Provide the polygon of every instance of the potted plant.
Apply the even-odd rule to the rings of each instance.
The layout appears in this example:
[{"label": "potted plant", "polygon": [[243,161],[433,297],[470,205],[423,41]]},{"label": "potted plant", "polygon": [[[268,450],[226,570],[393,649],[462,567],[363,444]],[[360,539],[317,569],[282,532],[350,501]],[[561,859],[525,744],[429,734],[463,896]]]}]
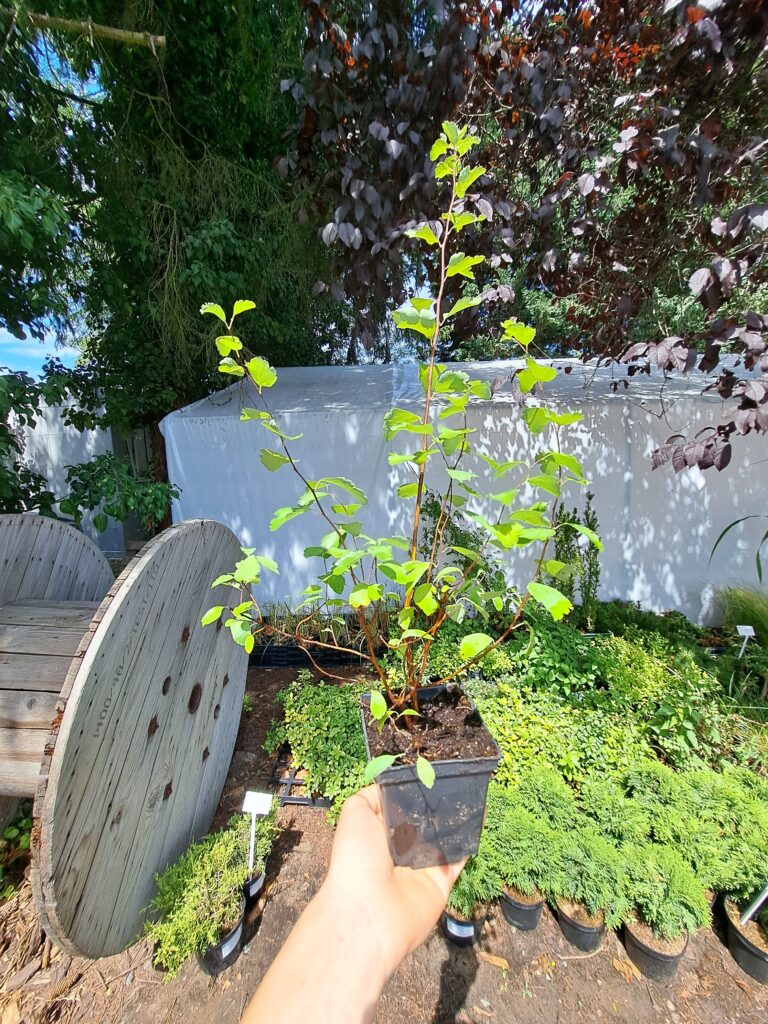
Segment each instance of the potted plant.
[{"label": "potted plant", "polygon": [[626,877],[623,857],[615,845],[588,823],[570,832],[561,832],[556,835],[549,864],[542,884],[555,903],[559,925],[565,938],[583,952],[592,952],[600,946],[607,927],[614,928],[620,923],[625,906]]},{"label": "potted plant", "polygon": [[492,782],[488,796],[486,821],[481,838],[478,857],[485,857],[497,874],[501,891],[501,908],[506,920],[519,930],[534,930],[538,925],[545,900],[537,885],[542,866],[550,855],[552,843],[552,831],[519,804],[511,792]]},{"label": "potted plant", "polygon": [[710,917],[709,906],[703,886],[696,878],[690,867],[675,849],[658,844],[649,844],[631,850],[627,857],[629,911],[624,920],[624,942],[629,959],[650,979],[667,984],[672,981],[687,947],[689,934],[708,922]]},{"label": "potted plant", "polygon": [[[250,835],[250,822],[247,816],[235,816],[225,828],[191,845],[183,856],[156,878],[156,894],[150,906],[146,932],[154,943],[153,962],[172,979],[188,959],[197,956],[205,972],[216,974],[233,963],[241,950],[246,900],[243,886],[248,878],[248,858]],[[257,822],[258,875],[262,872],[275,833],[274,814]]]},{"label": "potted plant", "polygon": [[[248,377],[260,394],[261,407],[242,409],[241,420],[257,422],[276,439],[276,448],[262,448],[259,458],[268,471],[291,470],[301,485],[295,504],[276,510],[270,529],[312,512],[323,520],[323,536],[303,553],[322,564],[316,581],[303,591],[303,605],[325,614],[351,607],[365,637],[366,659],[377,677],[377,689],[362,702],[363,726],[369,758],[366,781],[378,778],[392,856],[397,864],[415,866],[451,862],[476,851],[483,822],[487,784],[499,757],[498,747],[456,679],[519,629],[531,628],[523,613],[531,600],[560,620],[573,606],[555,587],[541,582],[542,572],[554,579],[568,567],[546,556],[557,531],[575,530],[599,548],[599,538],[585,525],[556,520],[563,488],[587,485],[579,460],[561,451],[561,429],[580,420],[579,414],[551,410],[543,400],[542,388],[557,372],[532,356],[535,329],[510,319],[502,324],[504,341],[522,357],[513,379],[523,404],[519,420],[532,439],[527,459],[508,461],[504,453],[489,454],[474,445],[467,421],[468,403],[492,399],[489,384],[437,362],[438,342],[457,314],[484,301],[482,295],[461,293],[484,256],[468,254],[459,247],[483,215],[475,203],[472,187],[487,171],[466,161],[479,138],[449,122],[430,151],[438,190],[445,188],[444,212],[432,222],[411,225],[404,234],[428,247],[423,261],[433,277],[431,294],[411,297],[392,314],[396,326],[427,339],[427,360],[419,370],[424,396],[420,412],[393,407],[384,418],[385,439],[398,442],[388,461],[401,478],[392,500],[404,502],[410,525],[406,536],[371,537],[358,515],[368,501],[364,492],[344,475],[312,479],[294,454],[293,442],[266,405],[264,393],[277,382],[277,372],[261,357],[251,357],[234,331],[234,319],[254,306],[249,300],[236,302],[230,317],[215,303],[201,309],[223,321],[227,331],[217,339],[221,371],[236,378]],[[232,587],[238,596],[231,606],[212,607],[203,618],[204,625],[223,618],[234,639],[249,651],[266,627],[253,589],[264,571],[278,571],[273,560],[248,548],[234,570],[214,582]],[[531,546],[536,551],[531,579],[507,606],[508,594],[476,570],[490,547],[506,553]],[[427,668],[430,648],[443,626],[470,617],[479,625],[459,645],[462,664],[430,686]],[[445,543],[445,525],[451,512],[460,511],[482,535],[477,550]],[[421,507],[429,485],[440,495],[433,545],[426,557],[419,557]],[[510,607],[503,626],[494,637],[481,628],[492,610],[498,612]],[[386,635],[377,634],[370,608],[387,607],[390,625]],[[498,481],[492,494],[481,493],[477,468]],[[329,639],[308,641],[308,648],[346,650]],[[462,566],[450,562],[455,552],[467,559]]]},{"label": "potted plant", "polygon": [[724,904],[727,925],[729,950],[740,967],[750,976],[763,984],[768,984],[768,907],[761,909],[768,894],[766,887],[744,912],[736,901],[726,897]]},{"label": "potted plant", "polygon": [[499,880],[487,859],[479,854],[470,858],[452,888],[445,910],[441,916],[441,924],[447,938],[454,944],[460,946],[470,946],[479,941],[483,927],[488,916],[488,904],[500,896]]}]

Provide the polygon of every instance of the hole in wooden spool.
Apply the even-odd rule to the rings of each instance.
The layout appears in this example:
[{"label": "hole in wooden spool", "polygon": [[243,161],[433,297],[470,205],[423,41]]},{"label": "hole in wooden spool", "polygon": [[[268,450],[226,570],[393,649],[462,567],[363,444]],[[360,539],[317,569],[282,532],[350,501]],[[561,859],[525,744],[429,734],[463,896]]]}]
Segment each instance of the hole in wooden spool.
[{"label": "hole in wooden spool", "polygon": [[162,686],[162,691],[163,695],[167,695],[170,689],[171,683],[171,677],[167,676],[164,680]]},{"label": "hole in wooden spool", "polygon": [[170,781],[166,786],[164,790],[163,799],[164,801],[168,799],[172,793],[172,784]]},{"label": "hole in wooden spool", "polygon": [[216,632],[218,633],[221,629],[223,625],[222,619],[218,619],[216,623]]},{"label": "hole in wooden spool", "polygon": [[182,632],[181,641],[182,643],[186,643],[189,638],[190,634],[190,629],[188,625],[185,625]]},{"label": "hole in wooden spool", "polygon": [[188,705],[188,709],[190,713],[195,713],[199,706],[202,693],[202,685],[196,682],[191,692]]},{"label": "hole in wooden spool", "polygon": [[202,760],[205,761],[209,756],[210,752],[208,747],[206,747],[203,752],[202,755]]},{"label": "hole in wooden spool", "polygon": [[148,727],[148,737],[152,737],[158,729],[159,727],[157,716],[154,716],[151,720]]},{"label": "hole in wooden spool", "polygon": [[214,714],[214,719],[218,719],[220,712],[220,705],[217,704],[214,709],[213,716]]},{"label": "hole in wooden spool", "polygon": [[227,685],[229,681],[229,677],[228,673],[224,675],[223,682],[223,686]]}]

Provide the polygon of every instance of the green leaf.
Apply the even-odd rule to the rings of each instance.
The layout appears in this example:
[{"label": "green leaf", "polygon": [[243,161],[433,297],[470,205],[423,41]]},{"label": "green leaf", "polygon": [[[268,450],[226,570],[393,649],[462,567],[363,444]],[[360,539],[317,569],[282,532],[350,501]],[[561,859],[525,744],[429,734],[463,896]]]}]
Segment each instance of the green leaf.
[{"label": "green leaf", "polygon": [[550,475],[536,475],[528,478],[528,483],[532,486],[546,491],[555,497],[559,497],[561,490],[558,478]]},{"label": "green leaf", "polygon": [[352,608],[363,608],[368,606],[371,602],[371,598],[369,592],[369,586],[363,582],[355,586],[352,590],[349,597],[349,601]]},{"label": "green leaf", "polygon": [[372,759],[367,764],[363,776],[363,784],[367,785],[373,782],[383,771],[392,766],[397,759],[397,755],[384,754]]},{"label": "green leaf", "polygon": [[216,337],[215,343],[219,352],[222,357],[226,357],[233,351],[239,351],[243,348],[241,340],[235,336],[229,335]]},{"label": "green leaf", "polygon": [[405,232],[406,236],[412,238],[417,238],[425,241],[430,245],[439,245],[439,240],[429,224],[424,224],[415,229],[410,229]]},{"label": "green leaf", "polygon": [[226,323],[226,316],[222,307],[218,304],[209,302],[204,304],[200,307],[200,314],[211,314],[219,318],[222,322]]},{"label": "green leaf", "polygon": [[444,121],[441,126],[442,127],[442,131],[447,138],[449,142],[455,145],[458,141],[459,137],[459,129],[456,123],[448,121]]},{"label": "green leaf", "polygon": [[258,556],[251,555],[236,563],[236,567],[234,575],[235,582],[243,583],[258,582],[261,571],[261,562]]},{"label": "green leaf", "polygon": [[437,611],[439,604],[435,596],[434,587],[428,583],[424,583],[417,587],[414,592],[414,602],[427,616],[431,616]]},{"label": "green leaf", "polygon": [[229,584],[234,581],[234,576],[230,573],[219,575],[211,584],[211,589],[221,585]]},{"label": "green leaf", "polygon": [[245,372],[242,366],[229,356],[228,356],[220,360],[218,368],[219,372],[239,377],[243,377]]},{"label": "green leaf", "polygon": [[463,169],[460,174],[456,184],[456,194],[457,198],[462,199],[471,186],[481,177],[486,173],[486,168],[481,166],[473,167],[468,167]]},{"label": "green leaf", "polygon": [[385,717],[388,711],[387,703],[383,695],[378,691],[372,691],[370,695],[370,704],[369,704],[371,715],[378,721]]},{"label": "green leaf", "polygon": [[108,517],[103,513],[99,513],[94,516],[93,521],[94,528],[100,533],[107,529],[108,523]]},{"label": "green leaf", "polygon": [[416,331],[429,339],[433,336],[436,324],[434,309],[418,309],[410,299],[393,312],[393,319],[396,326],[403,330],[410,329]]},{"label": "green leaf", "polygon": [[536,334],[536,330],[513,319],[502,322],[505,338],[509,338],[518,342],[523,348],[527,348],[533,340]]},{"label": "green leaf", "polygon": [[459,647],[459,656],[462,661],[469,661],[478,655],[493,643],[493,638],[484,633],[478,632],[466,635],[462,640]]},{"label": "green leaf", "polygon": [[517,379],[522,392],[527,393],[531,392],[537,383],[545,383],[552,380],[556,377],[556,370],[552,367],[547,367],[528,357],[526,361],[526,367],[518,372]]},{"label": "green leaf", "polygon": [[549,410],[543,407],[526,407],[522,413],[523,419],[531,433],[536,434],[540,433],[553,421]]},{"label": "green leaf", "polygon": [[270,413],[250,407],[245,407],[241,409],[240,417],[240,421],[245,422],[255,420],[265,420],[270,418]]},{"label": "green leaf", "polygon": [[274,513],[270,522],[270,530],[274,532],[287,522],[303,513],[305,509],[291,506],[278,508]]},{"label": "green leaf", "polygon": [[451,277],[458,274],[470,280],[475,280],[473,267],[484,262],[485,258],[482,256],[468,256],[461,252],[456,252],[451,257],[446,272],[446,277]]},{"label": "green leaf", "polygon": [[364,491],[346,477],[326,477],[316,481],[316,487],[334,487],[339,488],[350,494],[356,501],[362,504],[367,503],[367,497]]},{"label": "green leaf", "polygon": [[418,491],[418,482],[410,482],[405,484],[398,486],[396,492],[400,498],[408,498],[415,497]]},{"label": "green leaf", "polygon": [[201,620],[201,625],[204,626],[211,624],[219,619],[222,611],[224,610],[224,606],[214,606],[207,611],[203,616]]},{"label": "green leaf", "polygon": [[452,212],[450,215],[450,222],[455,232],[459,232],[468,226],[485,220],[484,216],[468,212],[463,212],[456,214]]},{"label": "green leaf", "polygon": [[260,460],[265,467],[271,472],[273,472],[290,462],[288,457],[280,453],[264,448],[260,449]]},{"label": "green leaf", "polygon": [[241,314],[242,313],[250,310],[256,308],[256,303],[251,300],[238,300],[234,303],[233,312],[233,318]]},{"label": "green leaf", "polygon": [[422,756],[418,756],[415,767],[417,775],[422,784],[429,790],[433,787],[435,780],[435,771],[431,763]]},{"label": "green leaf", "polygon": [[263,357],[254,357],[245,364],[247,370],[254,383],[260,390],[273,386],[277,379],[277,375],[275,371]]},{"label": "green leaf", "polygon": [[599,550],[603,550],[603,544],[599,537],[594,531],[579,523],[569,522],[564,525],[573,529],[588,539],[593,546]]},{"label": "green leaf", "polygon": [[549,611],[554,620],[559,621],[572,610],[573,606],[570,600],[553,587],[536,582],[529,582],[527,589],[529,594]]},{"label": "green leaf", "polygon": [[544,568],[551,576],[556,577],[565,569],[566,569],[568,564],[556,559],[549,559],[544,564]]},{"label": "green leaf", "polygon": [[430,150],[429,155],[430,160],[434,162],[436,161],[447,152],[448,148],[446,141],[442,138],[438,138],[433,144]]},{"label": "green leaf", "polygon": [[550,420],[553,425],[564,426],[575,424],[583,419],[583,414],[572,412],[558,414],[556,413],[550,413]]},{"label": "green leaf", "polygon": [[457,314],[467,308],[476,306],[482,303],[482,296],[476,296],[474,297],[463,297],[458,300],[445,315],[445,320]]}]

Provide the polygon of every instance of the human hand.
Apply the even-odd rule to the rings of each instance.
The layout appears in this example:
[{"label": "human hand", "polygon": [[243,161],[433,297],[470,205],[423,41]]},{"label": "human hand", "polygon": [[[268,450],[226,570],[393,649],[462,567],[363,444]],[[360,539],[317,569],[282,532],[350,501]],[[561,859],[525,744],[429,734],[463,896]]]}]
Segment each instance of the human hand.
[{"label": "human hand", "polygon": [[404,956],[416,948],[427,938],[444,908],[452,886],[466,862],[417,869],[395,866],[390,856],[378,785],[371,785],[349,798],[344,805],[335,835],[329,872],[323,887],[324,894],[329,895],[341,912],[349,912],[360,925],[359,931],[375,936],[381,960],[388,974],[393,972]]}]

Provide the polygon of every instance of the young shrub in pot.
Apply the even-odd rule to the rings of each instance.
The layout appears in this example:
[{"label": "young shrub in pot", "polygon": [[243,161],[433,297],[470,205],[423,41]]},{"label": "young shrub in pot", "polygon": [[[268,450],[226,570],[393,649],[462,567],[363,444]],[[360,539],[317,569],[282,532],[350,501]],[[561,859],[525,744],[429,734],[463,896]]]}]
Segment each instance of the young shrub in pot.
[{"label": "young shrub in pot", "polygon": [[748,975],[763,984],[768,984],[768,907],[749,920],[742,924],[740,917],[743,908],[736,902],[727,898],[724,905],[728,934],[728,947],[735,960]]},{"label": "young shrub in pot", "polygon": [[[249,875],[248,864],[250,821],[246,815],[232,818],[226,828],[191,845],[182,857],[158,876],[156,894],[150,906],[150,915],[145,932],[154,942],[153,963],[165,971],[169,979],[175,976],[187,960],[195,956],[203,958],[204,966],[214,974],[236,960],[241,947],[245,899],[243,888]],[[261,874],[275,835],[274,812],[257,823],[255,875]]]},{"label": "young shrub in pot", "polygon": [[481,838],[478,856],[486,859],[498,878],[501,888],[501,908],[506,920],[519,930],[534,930],[538,925],[545,900],[537,885],[543,867],[551,853],[553,835],[551,830],[517,802],[514,795],[497,784],[491,783],[488,797],[486,822]]},{"label": "young shrub in pot", "polygon": [[627,860],[629,912],[625,916],[625,945],[628,956],[645,975],[666,984],[672,981],[687,947],[689,934],[710,921],[710,910],[704,888],[677,850],[662,845],[649,843],[628,852]]},{"label": "young shrub in pot", "polygon": [[447,938],[453,943],[460,946],[470,946],[479,941],[488,913],[488,904],[498,899],[501,891],[501,883],[490,861],[480,853],[470,858],[453,886],[448,900],[446,909],[441,916],[441,924]]},{"label": "young shrub in pot", "polygon": [[[598,548],[599,540],[590,528],[556,519],[563,488],[587,485],[579,460],[561,451],[561,430],[581,418],[579,414],[554,411],[543,401],[542,387],[557,371],[533,358],[534,329],[509,319],[502,324],[504,342],[522,358],[514,377],[522,399],[521,425],[530,437],[530,451],[519,461],[487,454],[474,447],[466,412],[470,403],[491,400],[490,385],[437,362],[438,341],[459,313],[482,302],[484,296],[461,294],[484,257],[460,249],[483,214],[475,213],[471,188],[487,171],[467,162],[477,137],[449,122],[430,152],[438,190],[445,198],[442,215],[403,232],[425,246],[424,263],[432,280],[431,295],[409,299],[392,314],[396,327],[425,337],[429,354],[419,373],[424,395],[420,412],[393,407],[384,418],[385,440],[398,442],[388,461],[403,480],[392,495],[393,505],[402,502],[408,525],[405,536],[372,537],[358,516],[368,502],[365,493],[344,475],[310,479],[293,453],[296,439],[284,432],[264,402],[264,393],[277,382],[277,373],[260,357],[251,358],[234,332],[234,319],[254,304],[237,302],[230,317],[212,303],[202,309],[224,322],[227,332],[217,339],[223,373],[249,378],[260,394],[261,408],[243,408],[241,420],[256,421],[276,438],[276,449],[262,448],[260,458],[267,471],[293,471],[301,485],[295,504],[277,510],[269,527],[276,530],[294,518],[311,513],[323,519],[323,534],[303,554],[323,563],[316,580],[301,595],[309,614],[334,614],[349,604],[365,638],[365,657],[378,678],[378,688],[363,704],[363,723],[370,759],[366,779],[379,779],[392,856],[397,864],[415,866],[445,863],[477,851],[488,782],[500,754],[472,703],[453,681],[519,629],[531,628],[522,614],[531,600],[559,620],[573,607],[555,587],[539,581],[544,571],[555,579],[566,568],[548,556],[548,546],[558,531],[577,531]],[[207,624],[223,618],[234,639],[250,652],[257,638],[275,628],[265,621],[252,590],[264,572],[278,570],[272,559],[248,549],[233,571],[216,580],[237,592],[231,606],[214,606],[202,619]],[[489,548],[506,553],[530,546],[536,551],[530,582],[511,598],[479,569]],[[478,628],[460,641],[461,664],[427,687],[430,647],[445,624],[469,618],[477,618]],[[470,521],[481,537],[476,551],[445,543],[449,515],[458,512]],[[419,550],[421,508],[428,488],[438,495],[433,542],[426,555]],[[492,612],[509,610],[494,637],[481,628]],[[477,468],[497,480],[492,494],[480,493]],[[343,649],[331,642],[308,638],[306,650]],[[382,606],[389,610],[386,636],[376,628],[386,617],[371,613]],[[395,666],[391,670],[379,654],[383,645]]]}]

